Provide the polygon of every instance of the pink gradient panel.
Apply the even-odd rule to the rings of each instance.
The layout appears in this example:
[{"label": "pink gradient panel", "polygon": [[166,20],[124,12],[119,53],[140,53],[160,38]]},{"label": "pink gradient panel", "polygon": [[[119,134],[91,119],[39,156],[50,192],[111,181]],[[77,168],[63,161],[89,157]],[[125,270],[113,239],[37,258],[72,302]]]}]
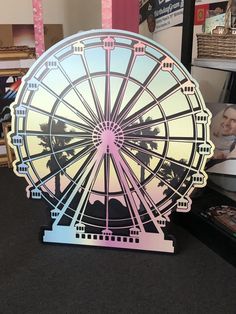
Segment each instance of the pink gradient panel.
[{"label": "pink gradient panel", "polygon": [[120,29],[130,31],[137,33],[139,32],[139,1],[137,0],[113,0],[112,7],[112,28],[116,29]]},{"label": "pink gradient panel", "polygon": [[118,29],[130,31],[137,33],[139,32],[139,0],[102,0],[102,29]]}]

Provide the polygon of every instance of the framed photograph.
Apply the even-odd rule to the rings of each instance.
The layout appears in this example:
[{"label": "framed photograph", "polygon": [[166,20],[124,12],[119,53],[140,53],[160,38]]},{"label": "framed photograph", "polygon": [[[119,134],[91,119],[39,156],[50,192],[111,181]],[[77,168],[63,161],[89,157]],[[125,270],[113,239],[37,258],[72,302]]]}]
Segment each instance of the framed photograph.
[{"label": "framed photograph", "polygon": [[211,139],[215,146],[214,154],[212,158],[207,162],[206,167],[210,180],[215,184],[225,190],[233,192],[236,192],[236,104],[214,103],[216,104],[206,104],[212,113],[211,133],[210,135]]},{"label": "framed photograph", "polygon": [[219,206],[211,207],[201,213],[202,216],[208,219],[231,234],[236,237],[236,208],[231,206],[225,205],[221,205]]}]

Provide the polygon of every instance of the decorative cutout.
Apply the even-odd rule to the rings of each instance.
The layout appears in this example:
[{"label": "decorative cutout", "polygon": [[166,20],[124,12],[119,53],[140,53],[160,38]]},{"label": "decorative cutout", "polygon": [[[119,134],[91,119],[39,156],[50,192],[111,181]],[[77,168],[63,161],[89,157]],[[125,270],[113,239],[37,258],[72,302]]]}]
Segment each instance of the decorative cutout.
[{"label": "decorative cutout", "polygon": [[13,121],[12,141],[17,158],[15,165],[15,174],[26,177],[29,184],[27,190],[28,196],[34,199],[43,199],[51,206],[52,229],[44,231],[43,242],[51,242],[170,252],[174,252],[174,242],[165,234],[170,214],[174,211],[189,212],[191,205],[190,194],[195,186],[200,187],[206,183],[204,168],[206,160],[211,154],[211,143],[209,139],[209,129],[210,113],[206,108],[197,84],[178,61],[166,51],[155,43],[141,36],[127,32],[111,30],[99,30],[77,34],[62,41],[44,54],[25,76],[16,101],[12,107]]}]

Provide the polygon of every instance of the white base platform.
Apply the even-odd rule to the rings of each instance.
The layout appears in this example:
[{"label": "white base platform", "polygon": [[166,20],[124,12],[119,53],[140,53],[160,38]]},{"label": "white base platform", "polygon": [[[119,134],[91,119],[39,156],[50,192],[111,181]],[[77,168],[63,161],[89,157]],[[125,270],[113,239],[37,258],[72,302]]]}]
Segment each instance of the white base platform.
[{"label": "white base platform", "polygon": [[85,245],[105,247],[109,247],[126,249],[130,249],[163,252],[174,253],[174,248],[173,241],[164,239],[164,234],[148,233],[140,233],[139,236],[134,237],[128,236],[109,235],[86,233],[76,233],[75,228],[68,227],[64,226],[57,226],[50,230],[44,230],[43,242],[58,243],[70,244]]}]

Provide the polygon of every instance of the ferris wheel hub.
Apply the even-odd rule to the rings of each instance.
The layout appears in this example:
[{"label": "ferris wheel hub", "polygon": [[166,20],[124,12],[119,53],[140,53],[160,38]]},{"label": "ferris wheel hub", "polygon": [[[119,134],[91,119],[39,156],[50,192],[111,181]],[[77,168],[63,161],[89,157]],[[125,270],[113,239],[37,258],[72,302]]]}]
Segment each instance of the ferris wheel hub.
[{"label": "ferris wheel hub", "polygon": [[94,145],[98,148],[98,147],[102,147],[105,149],[109,149],[109,151],[116,149],[116,150],[122,147],[124,140],[124,135],[123,131],[120,126],[116,123],[112,121],[104,121],[97,125],[94,130],[92,136]]}]

